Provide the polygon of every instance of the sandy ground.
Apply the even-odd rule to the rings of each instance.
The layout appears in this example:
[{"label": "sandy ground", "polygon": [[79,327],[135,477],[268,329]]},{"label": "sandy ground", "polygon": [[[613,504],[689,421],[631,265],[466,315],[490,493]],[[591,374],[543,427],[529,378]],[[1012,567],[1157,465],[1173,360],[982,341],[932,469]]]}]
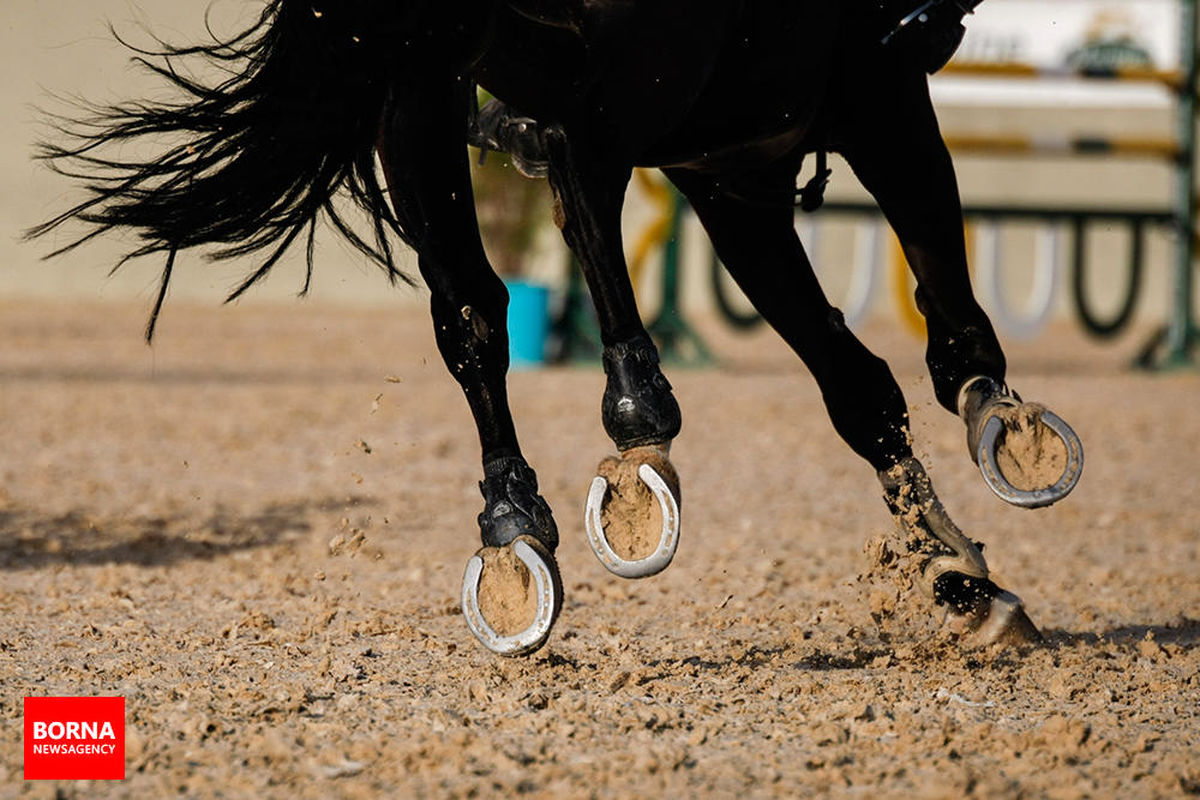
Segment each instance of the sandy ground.
[{"label": "sandy ground", "polygon": [[[293,307],[169,308],[152,351],[138,341],[145,307],[12,304],[0,308],[0,718],[0,796],[450,797],[803,796],[1171,797],[1200,794],[1200,377],[1134,375],[1123,368],[1129,347],[1097,348],[1070,332],[1012,349],[1014,387],[1069,418],[1086,442],[1084,481],[1066,503],[1035,513],[1007,507],[990,495],[967,458],[960,423],[933,406],[917,343],[906,334],[870,328],[864,338],[891,360],[912,404],[918,447],[950,511],[968,534],[985,542],[992,567],[1024,600],[1050,639],[1044,650],[961,653],[945,646],[934,622],[879,628],[871,615],[863,543],[891,527],[873,472],[835,438],[811,380],[773,339],[713,334],[723,368],[670,371],[686,420],[673,455],[684,485],[684,535],[677,560],[664,575],[633,584],[607,574],[589,552],[582,531],[582,504],[597,461],[611,450],[597,419],[603,376],[593,367],[516,374],[510,384],[520,432],[561,528],[566,605],[548,647],[525,661],[494,658],[474,643],[458,612],[461,569],[477,547],[477,450],[464,401],[435,356],[423,314]],[[128,780],[122,783],[22,783],[20,731],[22,696],[119,693],[128,699]]]}]

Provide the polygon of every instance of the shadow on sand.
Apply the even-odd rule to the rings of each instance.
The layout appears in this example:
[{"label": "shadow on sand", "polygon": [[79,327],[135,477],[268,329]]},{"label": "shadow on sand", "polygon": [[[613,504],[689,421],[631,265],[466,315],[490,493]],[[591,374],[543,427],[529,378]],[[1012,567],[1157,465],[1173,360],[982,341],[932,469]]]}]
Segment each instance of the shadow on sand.
[{"label": "shadow on sand", "polygon": [[101,516],[80,510],[54,515],[20,507],[0,509],[0,570],[35,570],[54,565],[95,566],[107,564],[129,564],[139,566],[164,566],[184,561],[212,559],[231,552],[264,547],[305,536],[313,529],[312,514],[342,512],[349,506],[371,505],[374,501],[366,497],[342,498],[271,504],[253,513],[240,513],[218,507],[203,517],[182,514],[133,517]]},{"label": "shadow on sand", "polygon": [[1173,644],[1185,647],[1192,647],[1200,645],[1200,620],[1181,615],[1169,623],[1156,625],[1140,624],[1127,624],[1100,633],[1088,632],[1079,633],[1060,630],[1045,631],[1048,642],[1053,645],[1069,646],[1078,644],[1097,645],[1108,643],[1125,646],[1134,645],[1148,637],[1160,644]]}]

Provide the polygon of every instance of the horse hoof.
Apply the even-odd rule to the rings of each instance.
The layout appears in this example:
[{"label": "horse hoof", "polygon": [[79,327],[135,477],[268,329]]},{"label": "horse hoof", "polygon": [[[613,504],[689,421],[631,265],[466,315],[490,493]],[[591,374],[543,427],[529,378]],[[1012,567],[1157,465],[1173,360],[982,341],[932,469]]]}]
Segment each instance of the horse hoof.
[{"label": "horse hoof", "polygon": [[505,547],[483,547],[469,561],[463,578],[462,608],[468,627],[480,642],[491,651],[504,656],[521,656],[535,651],[545,643],[562,605],[562,584],[556,561],[537,540],[530,536],[521,536]]},{"label": "horse hoof", "polygon": [[1002,590],[992,598],[979,614],[973,615],[971,619],[962,621],[962,641],[970,646],[983,647],[997,644],[1018,646],[1044,643],[1043,636],[1027,614],[1019,597],[1011,592]]},{"label": "horse hoof", "polygon": [[602,461],[589,491],[585,515],[585,524],[590,546],[599,560],[611,572],[624,578],[641,578],[660,573],[671,563],[677,548],[680,529],[680,496],[678,478],[663,449],[646,447],[626,451],[621,458],[608,458]]},{"label": "horse hoof", "polygon": [[1037,508],[1050,505],[1067,496],[1079,481],[1083,466],[1083,451],[1080,439],[1067,423],[1044,407],[1031,403],[1006,405],[992,412],[984,424],[975,455],[984,480],[997,496],[1009,503],[1026,508]]}]

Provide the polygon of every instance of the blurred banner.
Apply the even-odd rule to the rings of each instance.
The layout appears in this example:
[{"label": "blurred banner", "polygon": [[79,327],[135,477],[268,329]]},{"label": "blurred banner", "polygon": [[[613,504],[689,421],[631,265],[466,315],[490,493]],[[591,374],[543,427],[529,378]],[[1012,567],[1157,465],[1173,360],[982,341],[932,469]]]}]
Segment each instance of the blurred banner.
[{"label": "blurred banner", "polygon": [[[955,61],[977,63],[1018,63],[1046,69],[1139,67],[1170,69],[1179,66],[1179,0],[985,0],[974,15],[966,18],[967,33]],[[983,82],[940,75],[933,84],[936,101],[949,104],[984,105],[1165,107],[1170,100],[1163,87],[1130,85],[1112,86],[1085,85],[1064,79],[1047,81],[1016,81],[1000,79]]]},{"label": "blurred banner", "polygon": [[1079,58],[1117,58],[1122,63],[1140,63],[1161,68],[1177,66],[1179,54],[1179,13],[1177,0],[985,0],[974,15],[967,18],[967,34],[958,55],[962,60],[1019,62],[1048,67],[1072,66]]}]

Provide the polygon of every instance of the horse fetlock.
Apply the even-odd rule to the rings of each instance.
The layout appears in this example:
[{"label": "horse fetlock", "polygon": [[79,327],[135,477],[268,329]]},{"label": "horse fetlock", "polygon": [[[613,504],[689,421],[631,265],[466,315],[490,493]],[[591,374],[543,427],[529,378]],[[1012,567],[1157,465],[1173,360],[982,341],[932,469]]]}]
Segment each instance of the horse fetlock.
[{"label": "horse fetlock", "polygon": [[1009,391],[1004,384],[986,376],[976,376],[965,381],[959,391],[957,401],[957,411],[967,428],[968,452],[975,463],[979,462],[979,446],[982,436],[983,429],[989,419],[1005,408],[1010,408],[1020,404],[1020,398]]},{"label": "horse fetlock", "polygon": [[602,422],[607,433],[621,451],[649,445],[667,445],[681,430],[681,413],[670,384],[661,372],[657,350],[647,336],[609,346],[604,349],[603,362],[608,381],[602,402]]},{"label": "horse fetlock", "polygon": [[1025,613],[1019,597],[1003,589],[994,582],[982,553],[983,545],[967,538],[950,518],[934,492],[930,479],[918,459],[908,458],[879,473],[886,502],[894,515],[908,551],[915,559],[917,585],[939,606],[945,609],[949,626],[965,646],[985,645],[1004,641],[1027,644],[1041,641],[1041,635]]},{"label": "horse fetlock", "polygon": [[[943,576],[954,574],[976,581],[986,581],[989,573],[980,545],[965,536],[949,516],[934,492],[931,481],[917,458],[910,457],[878,473],[884,489],[884,498],[895,519],[909,551],[918,557],[920,573],[919,583],[926,594],[938,600],[937,583]],[[942,596],[949,597],[948,590],[942,590]]]},{"label": "horse fetlock", "polygon": [[539,494],[536,474],[520,456],[495,459],[485,464],[485,478],[479,485],[485,501],[485,508],[478,518],[482,542],[487,547],[505,547],[521,536],[529,536],[536,540],[552,555],[560,540],[550,507]]},{"label": "horse fetlock", "polygon": [[932,581],[932,595],[935,603],[948,609],[951,614],[971,618],[977,617],[996,595],[1002,590],[988,578],[964,574],[953,569],[944,569]]}]

